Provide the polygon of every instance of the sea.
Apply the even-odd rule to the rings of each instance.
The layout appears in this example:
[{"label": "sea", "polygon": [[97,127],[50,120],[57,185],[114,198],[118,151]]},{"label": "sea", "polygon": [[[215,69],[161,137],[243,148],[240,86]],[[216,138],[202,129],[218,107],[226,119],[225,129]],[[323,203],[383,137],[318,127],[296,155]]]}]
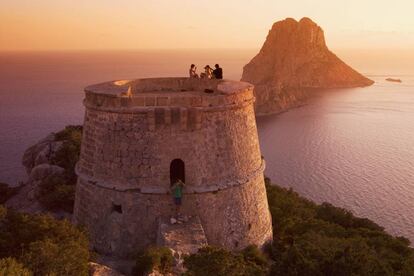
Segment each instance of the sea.
[{"label": "sea", "polygon": [[[327,90],[314,95],[305,105],[280,114],[258,117],[257,122],[262,153],[266,161],[266,175],[279,185],[291,188],[303,196],[319,203],[326,202],[351,210],[355,215],[371,219],[382,226],[393,235],[402,235],[414,242],[414,52],[407,50],[374,50],[336,49],[335,53],[353,67],[375,81],[375,85],[365,88]],[[225,78],[237,80],[241,78],[243,67],[257,53],[259,49],[233,49],[199,50],[185,49],[180,50],[94,51],[18,52],[0,52],[0,182],[16,185],[27,177],[25,170],[21,163],[22,155],[27,148],[50,133],[61,130],[65,125],[82,123],[84,112],[82,104],[83,88],[88,85],[109,80],[149,77],[186,76],[191,63],[197,64],[199,72],[207,63],[211,66],[218,63],[223,67]],[[387,77],[402,79],[402,83],[386,82]]]}]

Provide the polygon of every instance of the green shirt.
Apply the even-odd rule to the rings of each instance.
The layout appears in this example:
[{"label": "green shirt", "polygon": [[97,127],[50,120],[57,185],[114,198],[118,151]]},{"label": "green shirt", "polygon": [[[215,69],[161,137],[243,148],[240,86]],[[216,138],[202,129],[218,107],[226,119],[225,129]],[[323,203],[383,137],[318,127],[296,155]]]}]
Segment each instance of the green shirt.
[{"label": "green shirt", "polygon": [[176,182],[172,188],[173,194],[175,198],[181,198],[182,196],[183,184],[180,180],[180,182]]}]

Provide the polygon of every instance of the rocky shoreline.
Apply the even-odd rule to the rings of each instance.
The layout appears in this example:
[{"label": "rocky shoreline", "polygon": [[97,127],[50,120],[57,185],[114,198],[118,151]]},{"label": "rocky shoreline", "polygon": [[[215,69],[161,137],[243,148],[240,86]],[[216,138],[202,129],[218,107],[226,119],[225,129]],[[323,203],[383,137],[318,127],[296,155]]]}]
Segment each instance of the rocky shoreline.
[{"label": "rocky shoreline", "polygon": [[[58,185],[64,185],[68,186],[76,184],[76,180],[72,179],[74,174],[72,167],[59,164],[59,155],[67,156],[67,145],[74,143],[71,137],[65,137],[61,134],[74,126],[69,126],[62,131],[57,133],[51,133],[47,136],[30,147],[25,151],[22,159],[22,163],[26,170],[27,174],[27,179],[21,183],[16,194],[5,202],[5,207],[17,210],[21,212],[34,214],[41,213],[48,213],[57,218],[71,218],[71,212],[64,208],[51,208],[41,200],[42,193],[45,185],[52,179],[59,181]],[[80,125],[74,129],[81,129]],[[69,185],[67,185],[68,182],[73,182]],[[78,138],[80,144],[80,138]]]},{"label": "rocky shoreline", "polygon": [[[259,107],[256,106],[256,110],[255,111],[256,117],[271,115],[280,114],[288,111],[295,108],[298,108],[307,104],[309,100],[316,96],[320,91],[313,89],[304,89],[294,89],[283,91],[276,95],[271,95],[272,92],[268,93],[263,93],[260,95],[256,95],[256,101],[261,101],[263,104]],[[259,91],[264,90],[259,86],[257,89]],[[267,99],[265,100],[259,100],[258,97]],[[266,91],[270,91],[269,89],[265,89]]]},{"label": "rocky shoreline", "polygon": [[26,181],[22,182],[19,188],[19,192],[5,203],[5,206],[22,212],[33,213],[42,213],[47,211],[36,199],[35,195],[42,180],[51,175],[59,174],[63,174],[64,169],[58,166],[51,164],[51,160],[62,145],[63,142],[59,141],[55,141],[55,134],[51,133],[46,137],[28,148],[25,152],[22,159],[22,163],[26,170],[28,176]]}]

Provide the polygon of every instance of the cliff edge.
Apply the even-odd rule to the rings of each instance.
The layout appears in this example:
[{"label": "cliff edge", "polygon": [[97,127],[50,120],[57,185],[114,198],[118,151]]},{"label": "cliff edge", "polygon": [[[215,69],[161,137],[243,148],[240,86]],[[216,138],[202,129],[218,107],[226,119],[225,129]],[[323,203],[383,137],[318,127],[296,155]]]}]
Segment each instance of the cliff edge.
[{"label": "cliff edge", "polygon": [[291,18],[274,23],[260,51],[243,69],[242,81],[250,82],[255,85],[256,109],[257,114],[263,114],[280,112],[301,103],[309,94],[309,90],[317,88],[339,88],[362,87],[372,85],[373,81],[365,77],[346,64],[330,51],[326,45],[323,30],[309,18],[302,18],[299,22]]}]

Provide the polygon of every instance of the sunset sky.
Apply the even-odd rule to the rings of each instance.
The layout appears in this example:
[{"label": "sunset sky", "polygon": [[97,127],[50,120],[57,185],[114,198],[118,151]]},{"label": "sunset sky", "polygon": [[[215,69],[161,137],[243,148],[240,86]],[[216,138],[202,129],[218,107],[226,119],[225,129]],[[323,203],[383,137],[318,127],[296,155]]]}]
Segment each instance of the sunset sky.
[{"label": "sunset sky", "polygon": [[341,0],[227,0],[223,1],[189,0],[90,0],[84,1],[62,0],[1,0],[0,19],[0,50],[67,50],[90,49],[134,49],[215,48],[260,48],[273,22],[289,17],[299,19],[304,16],[310,17],[324,29],[328,44],[332,48],[403,48],[408,49],[414,47],[414,2],[410,0],[387,1],[383,0]]}]

